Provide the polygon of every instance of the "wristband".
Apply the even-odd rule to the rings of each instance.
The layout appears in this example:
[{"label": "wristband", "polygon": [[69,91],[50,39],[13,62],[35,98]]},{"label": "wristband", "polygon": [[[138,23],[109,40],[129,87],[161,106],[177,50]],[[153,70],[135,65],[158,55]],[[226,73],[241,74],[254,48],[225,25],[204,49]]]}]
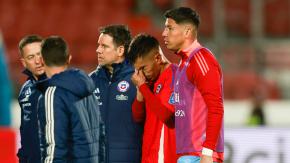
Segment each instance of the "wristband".
[{"label": "wristband", "polygon": [[213,150],[203,147],[202,151],[202,155],[204,155],[212,157],[213,153]]}]

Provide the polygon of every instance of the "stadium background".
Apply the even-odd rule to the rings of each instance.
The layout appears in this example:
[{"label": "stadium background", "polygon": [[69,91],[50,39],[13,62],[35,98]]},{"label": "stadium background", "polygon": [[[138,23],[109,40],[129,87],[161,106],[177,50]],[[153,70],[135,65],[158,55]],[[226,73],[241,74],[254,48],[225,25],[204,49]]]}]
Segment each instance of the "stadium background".
[{"label": "stadium background", "polygon": [[[154,35],[159,39],[165,54],[171,61],[177,63],[179,59],[164,47],[163,40],[161,35],[164,24],[163,12],[175,6],[187,6],[197,10],[201,17],[201,25],[199,31],[199,41],[213,51],[223,68],[224,76],[225,118],[226,162],[251,163],[267,162],[272,163],[282,163],[290,161],[289,151],[290,143],[290,101],[290,38],[290,0],[0,0],[0,28],[2,32],[6,61],[12,88],[11,118],[12,136],[19,127],[19,107],[16,101],[19,90],[26,78],[21,72],[23,68],[19,60],[18,43],[21,38],[28,34],[38,34],[44,37],[51,35],[59,35],[64,37],[68,42],[72,56],[72,65],[83,69],[87,72],[94,70],[97,64],[96,50],[99,27],[110,24],[127,24],[133,35],[144,32]],[[253,99],[263,99],[267,125],[263,127],[248,127],[247,123],[253,104]],[[4,143],[4,136],[0,133],[0,151],[6,150],[1,143]],[[11,130],[6,128],[4,132],[11,134]],[[0,163],[6,157],[0,157]],[[16,149],[12,148],[10,154]],[[9,135],[8,138],[14,137]]]}]

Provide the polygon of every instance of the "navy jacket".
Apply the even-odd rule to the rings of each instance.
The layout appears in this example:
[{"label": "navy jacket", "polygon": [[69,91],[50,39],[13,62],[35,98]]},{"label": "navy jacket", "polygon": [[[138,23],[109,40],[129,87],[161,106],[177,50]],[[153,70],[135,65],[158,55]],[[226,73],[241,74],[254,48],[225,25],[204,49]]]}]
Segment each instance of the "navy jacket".
[{"label": "navy jacket", "polygon": [[101,141],[105,144],[105,160],[99,162],[114,163],[139,163],[141,159],[141,149],[143,129],[143,124],[138,124],[133,121],[132,115],[132,111],[131,107],[133,102],[136,95],[136,88],[133,84],[131,80],[131,75],[133,74],[134,70],[126,61],[119,64],[113,64],[113,74],[111,75],[106,68],[100,66],[94,71],[90,75],[94,81],[97,88],[94,93],[96,97],[99,101],[99,106],[101,111],[101,115],[104,122],[105,133],[103,133]]},{"label": "navy jacket", "polygon": [[18,101],[19,104],[21,109],[21,122],[20,129],[21,143],[21,147],[19,150],[17,155],[20,163],[40,163],[40,159],[39,136],[38,126],[37,111],[37,103],[38,99],[41,94],[41,92],[36,89],[35,84],[36,81],[31,72],[26,69],[22,72],[28,76],[28,80],[24,83],[19,94]]},{"label": "navy jacket", "polygon": [[101,119],[97,99],[94,97],[93,92],[95,90],[95,86],[91,78],[86,74],[84,72],[77,69],[69,69],[65,71],[54,75],[50,79],[37,83],[37,87],[43,94],[39,101],[39,117],[41,132],[41,143],[45,149],[43,155],[45,161],[57,163],[66,163],[70,162],[77,163],[94,163],[98,162],[99,136],[100,132],[99,127]]}]

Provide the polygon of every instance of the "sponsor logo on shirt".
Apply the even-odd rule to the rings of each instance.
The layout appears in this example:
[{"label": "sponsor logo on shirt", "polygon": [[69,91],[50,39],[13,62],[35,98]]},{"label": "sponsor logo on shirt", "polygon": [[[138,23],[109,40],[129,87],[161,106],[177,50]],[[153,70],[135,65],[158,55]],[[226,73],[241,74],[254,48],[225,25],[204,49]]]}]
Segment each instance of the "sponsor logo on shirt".
[{"label": "sponsor logo on shirt", "polygon": [[99,88],[96,88],[94,91],[95,94],[100,93]]},{"label": "sponsor logo on shirt", "polygon": [[31,106],[31,103],[24,103],[26,104],[22,104],[22,106],[23,108]]},{"label": "sponsor logo on shirt", "polygon": [[26,108],[31,106],[31,103],[24,103],[26,104],[22,104],[23,114],[23,120],[26,121],[30,121],[30,115],[32,112],[28,109],[30,108]]},{"label": "sponsor logo on shirt", "polygon": [[174,103],[179,103],[179,93],[175,92],[173,93],[174,95]]},{"label": "sponsor logo on shirt", "polygon": [[119,82],[117,86],[118,91],[121,92],[126,92],[129,88],[130,86],[128,82],[124,80],[120,82]]},{"label": "sponsor logo on shirt", "polygon": [[157,88],[156,86],[156,91],[155,91],[157,95],[159,93],[162,88],[162,84],[158,84]]},{"label": "sponsor logo on shirt", "polygon": [[100,100],[101,99],[100,95],[98,95],[100,92],[99,88],[96,88],[93,93],[94,93],[94,97],[98,100],[98,104],[99,106],[103,104],[102,103]]},{"label": "sponsor logo on shirt", "polygon": [[95,94],[95,98],[98,100],[100,100],[100,96],[96,95]]},{"label": "sponsor logo on shirt", "polygon": [[175,117],[185,117],[185,113],[184,110],[176,110],[175,113]]},{"label": "sponsor logo on shirt", "polygon": [[128,100],[128,96],[126,96],[122,94],[120,95],[116,95],[116,100],[123,101],[124,101]]},{"label": "sponsor logo on shirt", "polygon": [[19,101],[21,102],[28,102],[29,100],[29,96],[25,96],[24,98]]}]

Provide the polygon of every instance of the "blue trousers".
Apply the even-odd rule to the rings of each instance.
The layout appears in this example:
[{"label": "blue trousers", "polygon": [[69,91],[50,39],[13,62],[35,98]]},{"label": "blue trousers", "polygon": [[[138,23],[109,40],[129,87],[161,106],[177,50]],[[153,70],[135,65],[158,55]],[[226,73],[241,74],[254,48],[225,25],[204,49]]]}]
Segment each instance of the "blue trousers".
[{"label": "blue trousers", "polygon": [[181,156],[177,161],[177,163],[200,163],[200,157],[196,156],[192,156],[186,155],[188,156]]}]

